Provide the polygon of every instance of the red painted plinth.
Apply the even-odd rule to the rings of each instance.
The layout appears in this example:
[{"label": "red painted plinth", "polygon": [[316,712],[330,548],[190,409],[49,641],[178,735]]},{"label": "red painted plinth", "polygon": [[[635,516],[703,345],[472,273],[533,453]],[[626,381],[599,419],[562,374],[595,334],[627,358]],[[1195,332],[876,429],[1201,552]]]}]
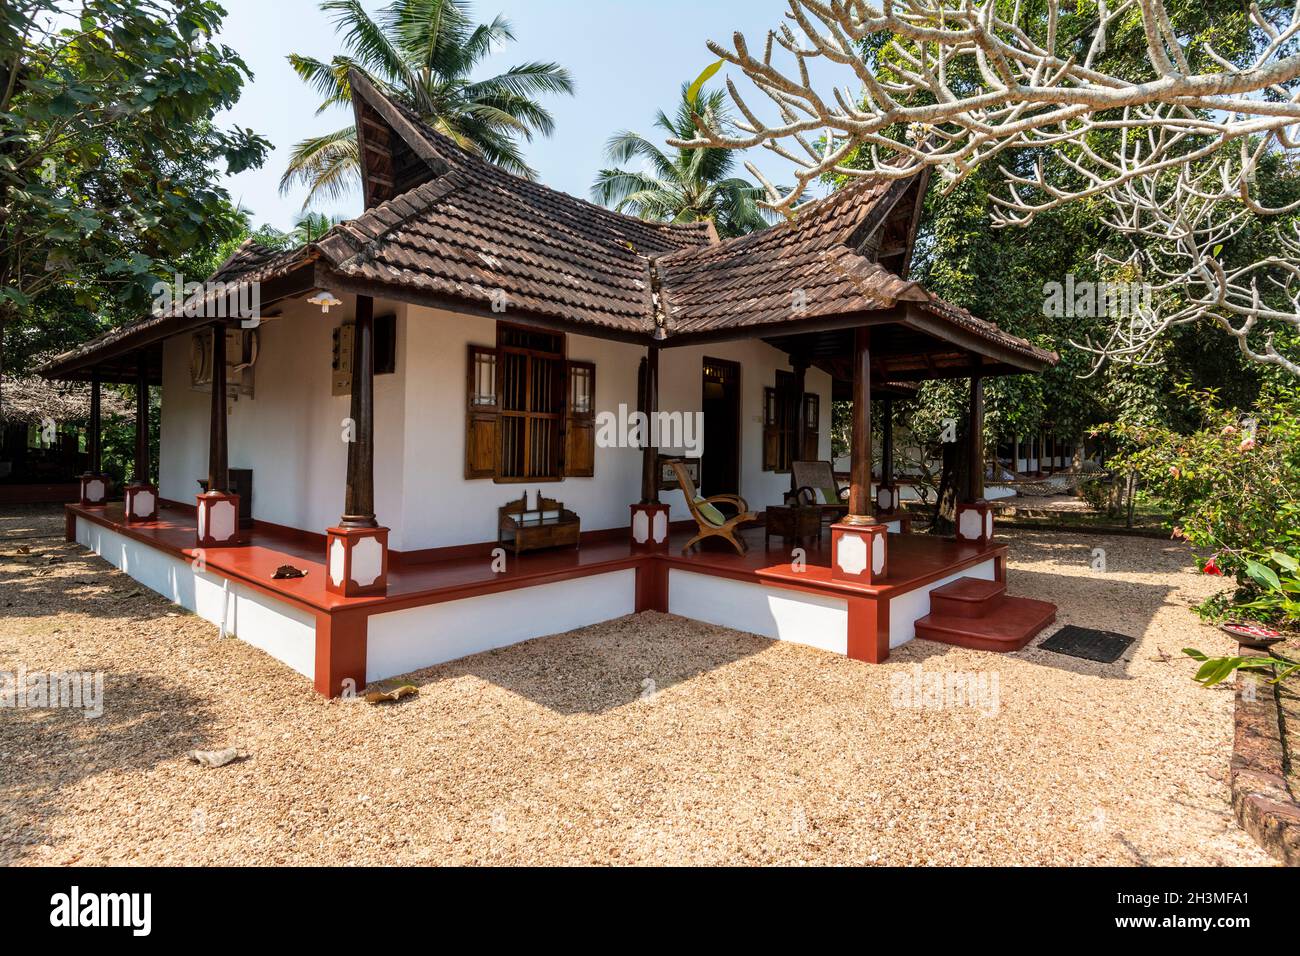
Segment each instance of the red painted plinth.
[{"label": "red painted plinth", "polygon": [[988,501],[981,499],[973,502],[964,502],[956,504],[955,517],[956,537],[958,541],[976,543],[982,546],[987,544],[993,539],[994,531],[992,510]]},{"label": "red painted plinth", "polygon": [[241,543],[239,523],[239,495],[216,492],[210,492],[196,496],[197,548],[209,548],[235,546]]},{"label": "red painted plinth", "polygon": [[373,528],[351,528],[335,527],[327,530],[326,564],[326,590],[346,596],[382,595],[387,592],[388,552],[389,529],[381,527]]},{"label": "red painted plinth", "polygon": [[88,473],[80,476],[80,504],[84,507],[97,507],[105,505],[107,500],[108,480],[105,475]]},{"label": "red painted plinth", "polygon": [[836,523],[831,526],[832,548],[831,575],[833,579],[853,581],[864,584],[871,584],[881,582],[888,574],[887,550],[888,530],[885,524],[860,524]]},{"label": "red painted plinth", "polygon": [[152,521],[157,519],[158,511],[158,492],[156,486],[149,484],[131,484],[125,490],[125,518],[128,523]]},{"label": "red painted plinth", "polygon": [[367,617],[364,609],[319,611],[316,616],[314,685],[317,692],[327,697],[355,697],[366,687]]},{"label": "red painted plinth", "polygon": [[847,656],[852,659],[881,664],[889,657],[890,600],[887,594],[875,597],[855,596],[848,599],[848,629]]},{"label": "red painted plinth", "polygon": [[632,545],[635,550],[654,551],[667,551],[669,538],[669,506],[662,504],[632,504],[630,525]]}]

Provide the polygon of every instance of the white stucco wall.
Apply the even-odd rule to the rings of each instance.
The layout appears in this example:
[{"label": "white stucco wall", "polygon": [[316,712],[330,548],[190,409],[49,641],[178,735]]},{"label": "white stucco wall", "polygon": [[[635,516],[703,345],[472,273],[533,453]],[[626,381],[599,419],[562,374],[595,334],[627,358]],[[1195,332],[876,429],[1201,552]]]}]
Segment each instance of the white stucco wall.
[{"label": "white stucco wall", "polygon": [[[395,374],[376,376],[376,508],[378,520],[391,529],[390,547],[407,551],[489,541],[496,537],[496,509],[528,489],[559,499],[581,516],[584,531],[623,527],[629,520],[628,505],[639,498],[641,455],[635,448],[596,447],[595,477],[523,485],[464,479],[466,346],[495,343],[494,320],[419,307],[376,302],[376,314],[397,313],[397,368]],[[343,507],[346,453],[341,424],[349,410],[349,397],[330,395],[331,331],[354,307],[351,297],[327,314],[301,300],[283,304],[281,316],[262,322],[254,395],[229,402],[229,466],[254,469],[253,515],[260,520],[319,533],[338,521]],[[761,470],[763,387],[774,385],[776,369],[789,369],[786,355],[757,340],[662,350],[660,362],[660,409],[692,413],[702,408],[704,356],[735,361],[741,364],[741,493],[755,511],[780,502],[789,478]],[[209,394],[190,388],[190,337],[168,339],[164,347],[160,488],[163,498],[191,503],[207,470]],[[567,336],[568,357],[596,364],[596,410],[616,411],[621,403],[635,410],[637,367],[646,350],[639,346],[574,334]],[[830,456],[831,381],[824,372],[809,370],[806,387],[821,396],[820,457]],[[690,517],[679,491],[664,494],[674,520]]]},{"label": "white stucco wall", "polygon": [[[790,369],[788,357],[782,352],[756,339],[664,349],[660,358],[660,409],[697,412],[703,405],[703,358],[708,357],[738,362],[741,366],[740,467],[740,493],[754,511],[763,511],[767,506],[781,504],[790,482],[789,474],[762,471],[762,421],[764,388],[774,386],[776,369]],[[820,396],[819,459],[829,460],[831,449],[831,377],[820,370],[808,369],[804,389]],[[675,490],[664,493],[662,501],[671,505],[671,520],[690,518],[682,493]]]},{"label": "white stucco wall", "polygon": [[[496,509],[528,488],[558,499],[581,516],[584,531],[627,526],[630,504],[639,499],[641,456],[638,449],[596,447],[595,477],[533,484],[498,484],[489,479],[464,480],[465,391],[467,350],[469,344],[492,345],[495,341],[494,320],[413,307],[408,311],[407,345],[412,371],[407,377],[404,534],[410,548],[430,548],[492,540],[496,534]],[[790,368],[785,354],[757,340],[661,350],[659,409],[695,413],[702,408],[704,356],[741,362],[741,493],[756,511],[781,502],[790,478],[761,470],[763,387],[775,385],[775,370]],[[567,342],[569,358],[596,363],[596,410],[616,412],[620,403],[635,410],[637,371],[644,347],[571,334]],[[830,376],[810,369],[806,387],[821,396],[821,454],[830,458]],[[681,494],[675,491],[664,494],[674,520],[690,517]]]},{"label": "white stucco wall", "polygon": [[[346,457],[341,421],[349,414],[349,396],[331,396],[332,329],[353,312],[351,299],[327,314],[303,301],[287,302],[280,317],[264,320],[258,329],[260,338],[253,397],[242,396],[228,403],[228,466],[253,469],[253,515],[256,519],[319,533],[337,522],[343,509]],[[190,503],[200,490],[196,480],[207,475],[210,394],[190,388],[190,336],[182,335],[165,341],[160,442],[160,492],[163,498]],[[397,365],[395,373],[375,377],[376,443],[375,501],[378,520],[391,526],[390,547],[404,549],[401,522],[401,463],[404,457],[405,307],[376,302],[376,314],[397,313]]]}]

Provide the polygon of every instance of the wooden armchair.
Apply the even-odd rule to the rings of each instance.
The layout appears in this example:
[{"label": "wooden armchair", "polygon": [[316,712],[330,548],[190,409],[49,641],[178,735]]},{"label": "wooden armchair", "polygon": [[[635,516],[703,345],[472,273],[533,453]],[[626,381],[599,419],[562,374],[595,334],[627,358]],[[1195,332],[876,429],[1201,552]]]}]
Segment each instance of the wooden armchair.
[{"label": "wooden armchair", "polygon": [[[691,514],[697,525],[697,534],[686,543],[682,550],[682,554],[687,554],[705,538],[719,537],[727,541],[742,555],[749,550],[743,539],[737,536],[736,531],[740,525],[757,521],[757,516],[749,511],[746,500],[737,495],[717,495],[705,498],[699,495],[683,462],[673,461],[668,463],[675,473]],[[726,504],[739,510],[736,515],[728,519],[715,507],[719,503]]]},{"label": "wooden armchair", "polygon": [[791,466],[796,490],[790,494],[797,496],[797,503],[807,506],[817,507],[821,510],[823,518],[830,516],[833,520],[848,514],[848,488],[840,486],[835,478],[831,461],[794,461]]}]

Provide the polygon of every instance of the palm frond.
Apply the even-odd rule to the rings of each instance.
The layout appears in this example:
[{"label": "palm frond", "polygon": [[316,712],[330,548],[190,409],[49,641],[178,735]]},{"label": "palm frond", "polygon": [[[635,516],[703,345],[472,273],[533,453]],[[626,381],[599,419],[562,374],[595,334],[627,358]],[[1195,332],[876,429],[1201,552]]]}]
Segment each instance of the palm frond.
[{"label": "palm frond", "polygon": [[651,167],[660,179],[673,180],[679,178],[680,172],[671,159],[649,140],[632,131],[623,131],[611,137],[606,143],[605,155],[608,160],[617,164],[626,164],[638,158]]},{"label": "palm frond", "polygon": [[360,171],[360,160],[355,125],[325,135],[302,140],[292,148],[288,164],[279,184],[280,193],[284,194],[301,185],[309,187],[302,209],[306,209],[314,202],[321,199],[337,200],[346,196],[353,186]]},{"label": "palm frond", "polygon": [[395,86],[414,88],[413,77],[406,61],[390,40],[384,29],[369,16],[358,0],[323,0],[321,10],[333,14],[332,21],[336,31],[342,33],[344,47],[349,50],[357,66]]},{"label": "palm frond", "polygon": [[[324,98],[316,112],[317,116],[331,106],[348,104],[351,95],[347,80],[346,65],[350,65],[351,61],[338,56],[330,63],[297,54],[290,54],[287,59],[296,74]],[[339,66],[342,61],[344,68],[340,71]]]}]

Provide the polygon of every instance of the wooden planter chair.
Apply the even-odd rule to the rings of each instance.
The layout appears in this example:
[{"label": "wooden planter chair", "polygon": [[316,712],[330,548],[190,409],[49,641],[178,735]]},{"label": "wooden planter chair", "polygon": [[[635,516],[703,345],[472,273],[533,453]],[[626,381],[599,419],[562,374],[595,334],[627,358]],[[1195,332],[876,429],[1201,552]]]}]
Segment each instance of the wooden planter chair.
[{"label": "wooden planter chair", "polygon": [[[757,516],[749,511],[746,500],[737,495],[717,495],[706,498],[699,495],[683,462],[671,460],[670,465],[676,476],[691,514],[697,525],[697,534],[686,543],[682,550],[682,554],[687,554],[703,540],[712,537],[719,537],[728,542],[743,556],[749,548],[736,532],[740,525],[757,522]],[[738,509],[739,513],[728,520],[716,506],[719,502]]]},{"label": "wooden planter chair", "polygon": [[[840,486],[834,475],[831,461],[794,461],[792,467],[796,489],[792,494],[800,505],[816,507],[821,510],[823,519],[835,520],[847,515],[849,488]],[[817,492],[821,492],[822,501],[817,501]]]}]

